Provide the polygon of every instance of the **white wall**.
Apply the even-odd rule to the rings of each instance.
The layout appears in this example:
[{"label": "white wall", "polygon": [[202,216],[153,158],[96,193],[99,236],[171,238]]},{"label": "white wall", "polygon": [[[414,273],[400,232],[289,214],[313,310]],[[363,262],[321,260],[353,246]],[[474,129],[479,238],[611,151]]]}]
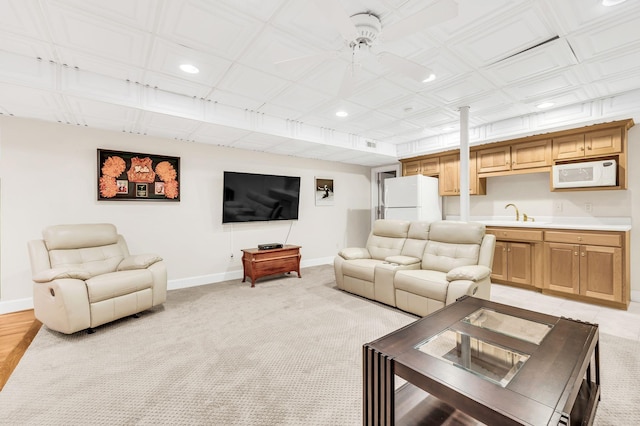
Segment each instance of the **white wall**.
[{"label": "white wall", "polygon": [[[632,217],[631,248],[631,291],[640,291],[640,235],[634,228],[640,226],[640,196],[634,196],[634,192],[640,192],[640,125],[638,124],[628,131],[628,189],[613,191],[595,191],[551,192],[549,188],[549,173],[543,173],[487,178],[487,196],[472,196],[470,203],[470,216],[507,216],[514,215],[514,209],[505,210],[504,206],[508,203],[515,203],[521,212],[531,216],[572,217]],[[445,197],[444,215],[459,215],[459,197]],[[585,209],[585,203],[592,203],[593,211],[588,213]],[[562,212],[555,211],[556,202],[562,202]]]},{"label": "white wall", "polygon": [[[340,247],[365,244],[370,227],[370,181],[369,168],[332,162],[273,155],[229,148],[59,124],[0,116],[0,302],[31,298],[32,284],[26,242],[41,237],[42,229],[52,224],[105,222],[114,223],[127,240],[131,253],[156,252],[167,261],[169,278],[174,287],[212,282],[239,276],[241,269],[241,249],[267,242],[283,242],[289,233],[288,243],[302,245],[302,266],[330,261]],[[96,201],[97,148],[176,156],[180,157],[181,202]],[[300,220],[222,225],[222,182],[224,170],[301,176]],[[334,178],[335,190],[335,206],[315,206],[314,176]]]}]

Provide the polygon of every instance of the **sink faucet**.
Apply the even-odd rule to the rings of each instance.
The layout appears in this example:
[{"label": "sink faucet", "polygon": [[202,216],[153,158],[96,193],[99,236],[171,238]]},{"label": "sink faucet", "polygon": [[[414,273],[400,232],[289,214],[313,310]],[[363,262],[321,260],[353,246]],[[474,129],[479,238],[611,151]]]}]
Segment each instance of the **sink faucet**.
[{"label": "sink faucet", "polygon": [[506,209],[510,206],[514,207],[516,212],[516,221],[519,221],[519,215],[520,217],[519,211],[516,205],[512,203],[508,203],[510,204],[505,205],[505,209]]}]

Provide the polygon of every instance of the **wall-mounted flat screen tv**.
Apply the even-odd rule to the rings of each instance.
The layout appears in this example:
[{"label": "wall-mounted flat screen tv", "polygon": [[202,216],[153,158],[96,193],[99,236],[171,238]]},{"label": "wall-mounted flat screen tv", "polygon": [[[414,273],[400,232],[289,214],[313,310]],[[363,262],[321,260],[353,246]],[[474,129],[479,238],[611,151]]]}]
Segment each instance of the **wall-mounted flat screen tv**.
[{"label": "wall-mounted flat screen tv", "polygon": [[298,220],[300,183],[300,177],[224,171],[223,206],[223,223],[284,220]]}]

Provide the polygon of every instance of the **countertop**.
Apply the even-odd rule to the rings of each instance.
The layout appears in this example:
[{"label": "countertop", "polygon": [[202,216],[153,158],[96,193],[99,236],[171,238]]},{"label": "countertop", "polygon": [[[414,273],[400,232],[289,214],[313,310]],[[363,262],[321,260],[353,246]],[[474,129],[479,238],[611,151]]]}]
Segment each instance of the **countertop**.
[{"label": "countertop", "polygon": [[[514,216],[470,216],[469,221],[479,222],[491,227],[514,227],[531,228],[554,229],[589,230],[614,231],[627,231],[631,230],[631,217],[552,217],[536,216],[534,221],[516,221]],[[446,220],[460,220],[460,216],[447,216]]]}]

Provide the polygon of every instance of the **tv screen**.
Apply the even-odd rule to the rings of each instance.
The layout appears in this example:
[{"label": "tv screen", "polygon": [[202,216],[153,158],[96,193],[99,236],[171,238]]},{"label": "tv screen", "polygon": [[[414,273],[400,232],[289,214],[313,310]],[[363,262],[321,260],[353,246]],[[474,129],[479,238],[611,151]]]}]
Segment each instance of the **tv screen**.
[{"label": "tv screen", "polygon": [[223,205],[223,223],[282,220],[289,220],[298,219],[299,198],[300,190],[300,177],[233,172],[225,171],[224,176]]}]

